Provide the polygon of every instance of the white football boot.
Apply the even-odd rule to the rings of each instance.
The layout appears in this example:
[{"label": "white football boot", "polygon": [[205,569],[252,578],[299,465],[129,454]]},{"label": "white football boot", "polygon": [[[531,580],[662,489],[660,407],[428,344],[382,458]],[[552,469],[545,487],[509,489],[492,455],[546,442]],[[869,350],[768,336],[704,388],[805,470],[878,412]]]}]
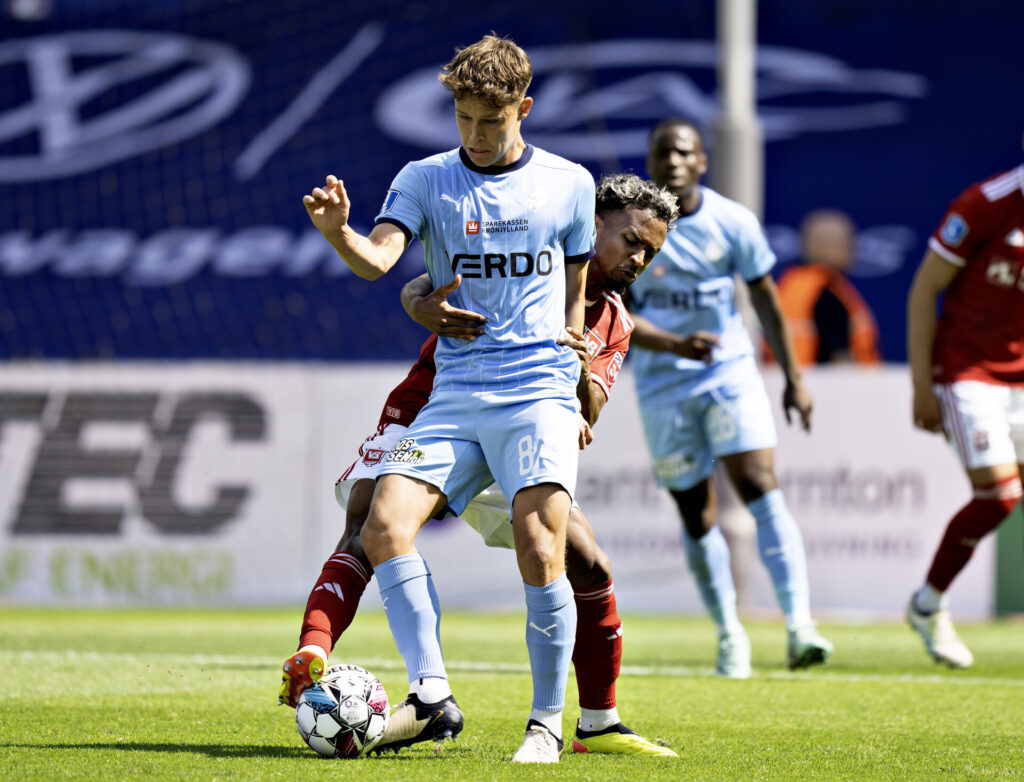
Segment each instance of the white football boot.
[{"label": "white football boot", "polygon": [[741,628],[735,631],[720,633],[718,643],[718,654],[715,673],[719,676],[735,679],[748,679],[751,675],[751,652],[749,638]]},{"label": "white football boot", "polygon": [[523,743],[512,758],[512,763],[558,763],[563,747],[563,740],[556,737],[541,723],[535,720],[529,720]]},{"label": "white football boot", "polygon": [[793,670],[826,663],[834,651],[833,644],[821,635],[813,624],[808,624],[793,628],[787,631],[787,649],[788,667]]},{"label": "white football boot", "polygon": [[945,610],[938,610],[930,614],[921,613],[917,609],[912,595],[907,608],[907,620],[910,625],[921,637],[928,652],[934,660],[954,668],[966,668],[971,666],[974,660],[973,655],[956,633],[949,612]]}]

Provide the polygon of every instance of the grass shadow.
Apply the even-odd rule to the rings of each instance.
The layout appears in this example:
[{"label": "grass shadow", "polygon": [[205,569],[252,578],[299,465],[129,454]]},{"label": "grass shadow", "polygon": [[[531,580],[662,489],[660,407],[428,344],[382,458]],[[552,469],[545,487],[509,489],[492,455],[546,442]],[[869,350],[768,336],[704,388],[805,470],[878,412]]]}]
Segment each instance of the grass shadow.
[{"label": "grass shadow", "polygon": [[[41,750],[85,750],[143,752],[178,754],[188,753],[205,755],[212,758],[250,758],[261,757],[268,758],[319,757],[306,746],[208,744],[113,741],[101,742],[31,744],[0,743],[0,746],[16,749]],[[442,747],[428,746],[426,741],[422,747],[406,748],[397,753],[388,752],[373,757],[378,762],[386,760],[408,761],[421,760],[426,756],[443,755],[451,757],[468,757],[476,751],[468,746],[453,746],[447,743]]]},{"label": "grass shadow", "polygon": [[189,753],[202,754],[212,758],[249,758],[253,757],[286,758],[310,755],[310,749],[300,746],[242,745],[175,743],[132,742],[111,741],[105,742],[59,743],[37,744],[9,744],[3,745],[18,749],[51,750],[96,750],[107,751],[116,750],[134,752],[171,753],[176,754]]}]

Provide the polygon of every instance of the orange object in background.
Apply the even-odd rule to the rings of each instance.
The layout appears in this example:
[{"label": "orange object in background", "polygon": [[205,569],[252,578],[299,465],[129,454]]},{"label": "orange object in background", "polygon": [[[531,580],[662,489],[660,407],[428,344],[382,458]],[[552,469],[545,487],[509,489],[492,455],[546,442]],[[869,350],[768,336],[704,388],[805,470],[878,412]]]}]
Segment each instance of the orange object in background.
[{"label": "orange object in background", "polygon": [[878,347],[878,328],[870,309],[852,284],[840,272],[818,265],[793,267],[785,271],[777,284],[783,313],[791,330],[796,356],[802,366],[817,363],[819,359],[820,337],[815,318],[815,310],[823,295],[830,294],[838,300],[848,314],[848,351],[850,360],[859,364],[878,364],[881,359]]},{"label": "orange object in background", "polygon": [[[855,254],[856,229],[851,219],[844,213],[834,210],[816,210],[806,215],[801,226],[802,255],[803,263],[788,269],[783,273],[777,284],[782,312],[789,326],[797,359],[801,366],[818,363],[849,362],[868,365],[880,363],[881,358],[878,346],[879,334],[876,321],[867,304],[843,273],[852,266]],[[767,360],[774,360],[766,344],[763,351]]]}]

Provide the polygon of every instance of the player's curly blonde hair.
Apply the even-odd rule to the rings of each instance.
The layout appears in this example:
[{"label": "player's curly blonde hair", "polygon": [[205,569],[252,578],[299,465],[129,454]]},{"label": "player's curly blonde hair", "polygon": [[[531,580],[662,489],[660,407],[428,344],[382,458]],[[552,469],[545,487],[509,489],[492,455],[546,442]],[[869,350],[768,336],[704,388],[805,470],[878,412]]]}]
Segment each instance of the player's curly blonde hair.
[{"label": "player's curly blonde hair", "polygon": [[532,66],[526,52],[511,40],[492,33],[483,37],[480,41],[457,51],[455,56],[442,70],[438,77],[443,86],[458,100],[468,97],[476,98],[496,108],[500,108],[522,100],[532,79]]}]

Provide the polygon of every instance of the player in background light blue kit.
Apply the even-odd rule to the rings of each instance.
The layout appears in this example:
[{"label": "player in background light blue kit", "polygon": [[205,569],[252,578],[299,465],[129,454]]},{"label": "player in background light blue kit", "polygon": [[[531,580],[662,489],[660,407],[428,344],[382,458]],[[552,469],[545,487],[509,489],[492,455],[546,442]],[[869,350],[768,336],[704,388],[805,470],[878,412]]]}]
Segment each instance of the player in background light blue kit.
[{"label": "player in background light blue kit", "polygon": [[562,711],[576,625],[573,591],[565,575],[565,534],[576,478],[581,426],[576,388],[581,369],[576,352],[561,342],[569,328],[582,339],[587,261],[593,255],[596,227],[594,182],[583,167],[525,144],[519,131],[533,103],[525,94],[533,73],[525,52],[509,40],[489,36],[457,53],[438,78],[452,94],[461,147],[405,166],[392,183],[370,236],[359,235],[348,226],[349,202],[342,183],[333,176],[303,199],[312,220],[356,274],[374,280],[391,268],[414,236],[423,241],[427,268],[434,289],[462,277],[451,299],[453,306],[485,315],[484,334],[472,341],[440,338],[435,355],[437,371],[430,399],[401,440],[385,455],[361,539],[376,576],[396,644],[407,665],[410,696],[391,717],[379,749],[398,749],[420,741],[457,736],[464,720],[450,689],[440,647],[439,609],[429,570],[414,546],[416,533],[430,518],[449,512],[457,514],[493,479],[510,499],[517,558],[526,594],[528,647],[534,686],[533,705],[522,744],[512,761],[557,763],[562,746]]},{"label": "player in background light blue kit", "polygon": [[[674,118],[661,121],[651,133],[647,164],[651,179],[679,197],[680,217],[648,272],[631,287],[630,298],[635,323],[633,369],[647,442],[658,482],[669,490],[682,516],[684,549],[705,605],[719,630],[717,673],[732,678],[747,678],[751,674],[749,641],[738,619],[728,546],[716,522],[716,499],[711,477],[715,460],[721,460],[737,493],[755,519],[759,552],[770,574],[788,631],[787,656],[791,669],[827,662],[833,646],[817,632],[810,616],[806,561],[801,533],[788,510],[774,471],[774,449],[777,443],[769,399],[755,362],[752,344],[734,302],[736,274],[745,280],[764,333],[786,377],[783,405],[787,420],[795,409],[806,431],[810,428],[812,401],[802,381],[770,271],[776,262],[757,219],[749,210],[698,183],[708,164],[699,129],[690,121]],[[709,364],[685,358],[677,353],[684,337],[699,332],[714,348]]]}]

